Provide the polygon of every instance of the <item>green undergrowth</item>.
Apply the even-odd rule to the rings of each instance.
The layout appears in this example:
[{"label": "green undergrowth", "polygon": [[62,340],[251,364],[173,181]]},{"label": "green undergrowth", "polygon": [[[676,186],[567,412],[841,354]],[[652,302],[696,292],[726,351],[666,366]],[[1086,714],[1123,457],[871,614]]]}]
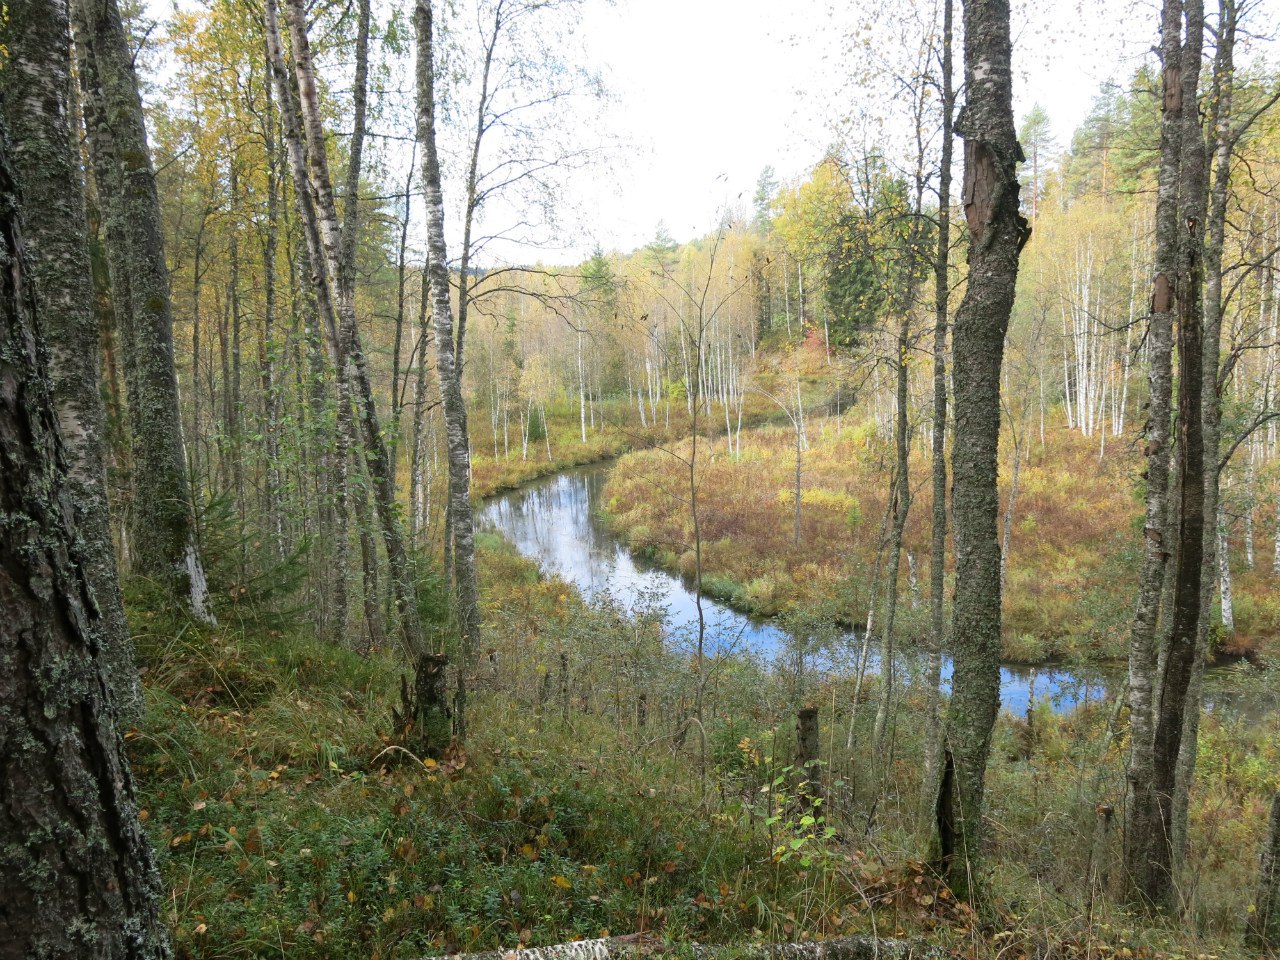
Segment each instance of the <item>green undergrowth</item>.
[{"label": "green undergrowth", "polygon": [[[1056,955],[1075,959],[1234,957],[1270,789],[1277,786],[1276,725],[1207,718],[1192,828],[1196,889],[1188,924],[1140,921],[1089,890],[1098,804],[1117,802],[1125,743],[1100,705],[1062,719],[1043,707],[1028,719],[1001,717],[990,772],[993,907],[980,917],[959,906],[915,857],[922,697],[913,685],[899,696],[892,768],[880,771],[868,753],[877,684],[868,681],[855,717],[848,680],[816,674],[788,678],[741,657],[710,658],[705,665],[704,723],[690,726],[695,665],[674,643],[656,644],[655,619],[589,603],[491,535],[478,538],[491,675],[483,665],[472,679],[471,741],[439,763],[419,761],[387,738],[401,667],[388,654],[360,655],[320,643],[288,618],[239,617],[234,627],[198,628],[164,613],[145,594],[131,594],[130,611],[146,688],[146,715],[127,735],[146,826],[156,847],[178,954],[185,957],[418,957],[646,931],[669,941],[736,945],[863,934],[928,938],[949,952],[983,958]],[[800,800],[799,773],[792,768],[796,703],[819,706],[822,802],[812,811]]]},{"label": "green undergrowth", "polygon": [[[732,943],[795,930],[826,880],[791,864],[773,862],[768,833],[740,828],[689,775],[688,759],[669,750],[636,752],[624,734],[603,718],[535,714],[480,694],[467,755],[442,765],[420,762],[388,741],[389,704],[399,682],[399,665],[386,655],[365,658],[311,639],[305,630],[242,625],[234,629],[200,628],[137,608],[131,608],[146,688],[146,716],[126,735],[140,789],[140,802],[169,894],[168,911],[180,955],[194,957],[267,956],[405,957],[652,930],[673,938]],[[580,602],[491,538],[483,539],[483,564],[507,604],[518,594],[540,618],[580,608]]]}]

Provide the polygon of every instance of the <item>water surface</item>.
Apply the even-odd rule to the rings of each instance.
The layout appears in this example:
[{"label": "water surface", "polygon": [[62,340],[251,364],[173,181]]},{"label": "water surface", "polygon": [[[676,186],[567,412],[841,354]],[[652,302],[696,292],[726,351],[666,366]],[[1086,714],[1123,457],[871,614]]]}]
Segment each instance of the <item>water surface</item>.
[{"label": "water surface", "polygon": [[[498,532],[511,541],[522,554],[537,561],[545,571],[561,576],[591,598],[610,597],[626,609],[665,609],[668,635],[677,643],[696,635],[697,611],[694,592],[684,579],[644,563],[602,522],[603,491],[609,467],[598,465],[564,471],[485,501],[477,511],[480,528]],[[1055,710],[1064,711],[1115,693],[1123,678],[1120,668],[1088,665],[1055,665],[1035,667],[1007,664],[1001,667],[1002,708],[1023,715],[1031,698],[1049,700]],[[787,660],[794,665],[794,641],[776,622],[751,617],[708,597],[702,599],[707,622],[706,653],[737,651],[770,661]],[[1273,694],[1222,690],[1218,684],[1209,695],[1209,705],[1258,714],[1274,707]],[[862,643],[857,636],[845,632],[827,652],[811,659],[819,670],[856,669]],[[900,676],[921,669],[920,656],[904,651],[901,662],[894,658]],[[950,658],[943,658],[943,681],[949,686],[952,667]],[[866,666],[871,674],[880,668],[874,653]]]}]

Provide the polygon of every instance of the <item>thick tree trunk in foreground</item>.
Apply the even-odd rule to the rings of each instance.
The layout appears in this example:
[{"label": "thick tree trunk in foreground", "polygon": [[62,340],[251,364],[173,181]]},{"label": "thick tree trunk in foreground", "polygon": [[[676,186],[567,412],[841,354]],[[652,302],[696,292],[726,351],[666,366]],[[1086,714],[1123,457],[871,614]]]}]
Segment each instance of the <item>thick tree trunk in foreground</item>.
[{"label": "thick tree trunk in foreground", "polygon": [[3,71],[3,115],[13,141],[12,164],[26,207],[40,211],[25,230],[43,335],[46,342],[60,431],[68,453],[76,526],[84,542],[86,572],[100,616],[96,622],[113,690],[123,710],[131,715],[141,710],[141,693],[119,587],[107,495],[105,418],[99,373],[100,329],[94,306],[87,223],[77,157],[73,156],[70,125],[70,39],[66,5],[60,0],[18,0],[9,5],[5,43],[10,53],[9,68]]},{"label": "thick tree trunk in foreground", "polygon": [[23,258],[15,189],[8,166],[6,143],[0,145],[0,436],[0,732],[0,957],[168,958],[168,936],[159,911],[163,890],[138,819],[133,786],[115,713],[90,583],[83,573],[88,563],[77,540],[68,461],[60,441],[43,346],[39,339],[32,279]]},{"label": "thick tree trunk in foreground", "polygon": [[1167,543],[1172,389],[1172,324],[1178,244],[1177,205],[1183,122],[1183,52],[1181,38],[1180,1],[1165,0],[1162,17],[1163,110],[1155,226],[1156,237],[1155,268],[1148,333],[1149,403],[1146,436],[1146,506],[1144,526],[1144,550],[1137,601],[1130,638],[1129,669],[1130,740],[1124,834],[1124,864],[1131,897],[1146,898],[1154,888],[1150,869],[1160,831],[1151,829],[1157,806],[1154,791],[1154,689],[1158,661],[1156,642],[1165,574],[1172,545]]},{"label": "thick tree trunk in foreground", "polygon": [[451,582],[455,596],[461,647],[454,718],[458,739],[466,738],[466,672],[470,669],[480,634],[480,617],[475,559],[473,518],[470,494],[470,459],[466,404],[462,391],[450,297],[441,177],[436,138],[432,3],[428,0],[417,0],[415,12],[418,51],[417,68],[417,135],[422,147],[422,178],[427,210],[428,260],[427,266],[437,355],[437,372],[446,431],[449,477],[447,538],[452,542]]},{"label": "thick tree trunk in foreground", "polygon": [[73,0],[88,143],[106,217],[115,309],[123,336],[133,462],[132,555],[136,572],[169,585],[176,594],[186,596],[194,615],[212,623],[203,568],[197,549],[194,511],[183,445],[172,337],[172,308],[159,202],[132,52],[116,0]]},{"label": "thick tree trunk in foreground", "polygon": [[1006,0],[975,0],[966,5],[964,52],[967,102],[955,127],[965,140],[964,207],[970,233],[969,284],[955,318],[953,360],[955,431],[952,455],[952,510],[955,533],[956,579],[952,633],[955,656],[952,697],[948,717],[948,741],[956,769],[949,810],[942,813],[954,831],[955,849],[943,849],[949,882],[958,896],[969,898],[978,892],[985,776],[994,722],[999,708],[999,667],[1001,642],[1000,548],[998,538],[997,462],[1000,419],[1000,381],[1006,333],[1013,303],[1020,251],[1029,236],[1029,226],[1020,213],[1016,164],[1022,158],[1013,122],[1009,7]]}]

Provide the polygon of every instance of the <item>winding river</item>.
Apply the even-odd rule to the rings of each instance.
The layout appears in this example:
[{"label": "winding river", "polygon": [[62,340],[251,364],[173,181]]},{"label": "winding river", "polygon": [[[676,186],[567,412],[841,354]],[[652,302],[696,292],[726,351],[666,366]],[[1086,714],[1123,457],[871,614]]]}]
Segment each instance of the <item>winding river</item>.
[{"label": "winding river", "polygon": [[[697,616],[694,593],[682,578],[647,565],[632,553],[600,518],[608,464],[563,471],[485,501],[477,512],[480,528],[504,535],[524,555],[537,561],[546,572],[559,575],[590,597],[610,596],[625,609],[664,607],[669,635],[687,637],[696,630]],[[1119,687],[1123,673],[1114,667],[1048,665],[1036,667],[1008,664],[1001,666],[1002,708],[1019,715],[1026,712],[1030,699],[1048,700],[1056,711],[1068,711],[1086,702],[1097,702]],[[733,650],[771,661],[787,656],[792,647],[785,631],[776,622],[752,618],[706,597],[707,652]],[[1229,690],[1215,682],[1207,699],[1211,708],[1238,711],[1254,717],[1276,707],[1275,693]],[[855,663],[860,644],[849,635],[843,652],[819,658],[820,669],[837,669],[836,658],[843,657],[847,670]],[[918,655],[904,652],[901,662],[894,661],[900,676],[921,669]],[[949,683],[951,664],[949,657],[943,664],[944,684]],[[866,669],[874,674],[879,666],[873,654]]]}]

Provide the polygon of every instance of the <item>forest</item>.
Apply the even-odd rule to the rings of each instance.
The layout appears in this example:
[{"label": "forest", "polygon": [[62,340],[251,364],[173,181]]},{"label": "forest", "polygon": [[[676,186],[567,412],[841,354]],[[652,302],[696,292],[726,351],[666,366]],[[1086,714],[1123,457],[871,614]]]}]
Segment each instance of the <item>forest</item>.
[{"label": "forest", "polygon": [[[618,960],[630,956],[811,960],[1238,960],[1280,956],[1280,9],[1267,0],[1168,0],[1124,7],[1087,0],[1072,37],[1046,40],[1038,6],[978,0],[805,6],[811,29],[753,21],[774,5],[692,2],[800,59],[834,92],[788,91],[804,141],[760,117],[752,188],[686,183],[716,211],[691,230],[665,222],[625,128],[668,123],[687,105],[631,101],[600,62],[612,29],[643,45],[653,12],[635,0],[8,0],[0,25],[0,958],[450,957],[459,960]],[[678,56],[645,67],[683,84],[699,117],[752,117],[747,74],[777,70],[700,36],[723,83]],[[1042,59],[1094,59],[1075,92],[1053,88]],[[624,201],[649,218],[640,236],[608,220]],[[1130,51],[1112,61],[1106,18],[1118,17]]]}]

